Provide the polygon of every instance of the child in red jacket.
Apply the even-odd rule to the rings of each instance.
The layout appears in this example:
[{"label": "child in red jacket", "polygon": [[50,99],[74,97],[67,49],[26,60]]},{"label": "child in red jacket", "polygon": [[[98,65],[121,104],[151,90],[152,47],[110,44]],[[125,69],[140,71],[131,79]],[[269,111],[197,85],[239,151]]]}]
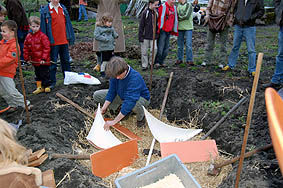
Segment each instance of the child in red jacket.
[{"label": "child in red jacket", "polygon": [[[23,95],[16,89],[14,80],[13,79],[16,73],[16,71],[18,64],[18,59],[15,35],[15,33],[17,30],[17,26],[15,22],[11,20],[7,20],[2,23],[1,28],[1,33],[3,38],[0,42],[0,96],[3,97],[9,106],[9,110],[6,112],[9,113],[16,111],[18,107],[25,107]],[[27,101],[28,106],[29,105],[30,101]]]},{"label": "child in red jacket", "polygon": [[48,38],[44,33],[40,31],[40,18],[35,16],[31,16],[29,19],[29,24],[32,31],[32,32],[28,34],[25,40],[24,45],[24,60],[28,62],[28,61],[32,63],[35,69],[36,80],[37,88],[33,93],[34,94],[38,94],[43,92],[47,92],[47,93],[51,91],[50,86],[50,75],[49,71],[50,61],[50,42]]}]

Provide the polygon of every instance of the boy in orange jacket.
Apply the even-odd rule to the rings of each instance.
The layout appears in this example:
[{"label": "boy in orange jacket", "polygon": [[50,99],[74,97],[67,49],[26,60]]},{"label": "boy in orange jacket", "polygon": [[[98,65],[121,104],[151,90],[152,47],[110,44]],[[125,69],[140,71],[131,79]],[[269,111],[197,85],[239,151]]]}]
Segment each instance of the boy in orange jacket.
[{"label": "boy in orange jacket", "polygon": [[[10,113],[16,111],[18,107],[25,107],[23,95],[16,89],[14,80],[13,79],[16,73],[16,69],[18,65],[18,59],[15,35],[15,33],[17,30],[17,25],[14,21],[10,20],[9,20],[2,22],[1,29],[1,33],[3,38],[0,42],[0,96],[3,97],[9,106],[10,107],[7,111],[7,113]],[[27,100],[28,105],[30,104],[29,100],[28,102]]]}]

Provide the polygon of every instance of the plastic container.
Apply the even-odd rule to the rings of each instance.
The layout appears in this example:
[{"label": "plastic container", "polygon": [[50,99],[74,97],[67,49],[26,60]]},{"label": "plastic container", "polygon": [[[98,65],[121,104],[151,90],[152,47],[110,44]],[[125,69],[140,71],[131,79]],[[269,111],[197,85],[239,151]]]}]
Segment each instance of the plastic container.
[{"label": "plastic container", "polygon": [[199,184],[194,178],[185,166],[177,156],[176,154],[173,154],[169,156],[153,163],[152,164],[140,169],[121,177],[117,178],[115,181],[117,188],[136,188],[152,184],[162,179],[166,176],[171,174],[175,174],[181,181],[185,188],[202,188]]}]

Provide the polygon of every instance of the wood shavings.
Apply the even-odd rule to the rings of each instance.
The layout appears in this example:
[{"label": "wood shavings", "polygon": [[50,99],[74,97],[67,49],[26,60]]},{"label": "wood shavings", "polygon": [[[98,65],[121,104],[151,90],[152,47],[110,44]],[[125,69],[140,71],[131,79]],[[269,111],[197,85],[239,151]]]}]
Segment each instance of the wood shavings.
[{"label": "wood shavings", "polygon": [[174,174],[168,174],[170,175],[166,176],[162,179],[152,184],[141,187],[138,188],[173,188],[171,187],[178,188],[185,188],[181,181],[179,177],[178,177]]}]

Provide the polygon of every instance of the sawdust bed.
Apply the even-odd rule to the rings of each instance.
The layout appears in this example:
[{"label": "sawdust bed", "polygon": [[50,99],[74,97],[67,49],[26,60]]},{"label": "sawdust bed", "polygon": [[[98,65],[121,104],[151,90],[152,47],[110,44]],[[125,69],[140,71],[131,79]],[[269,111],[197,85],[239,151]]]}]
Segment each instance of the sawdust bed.
[{"label": "sawdust bed", "polygon": [[[123,176],[136,170],[144,167],[146,163],[147,157],[143,153],[143,149],[149,149],[152,141],[153,137],[147,125],[146,128],[137,128],[135,124],[136,120],[136,116],[130,116],[128,119],[121,122],[121,125],[127,128],[131,131],[143,139],[138,142],[138,146],[139,158],[131,166],[123,168],[122,170],[102,179],[102,181],[97,183],[110,188],[115,187],[115,180],[119,177]],[[214,188],[218,187],[221,183],[227,176],[232,169],[232,165],[228,165],[222,168],[220,174],[217,176],[212,176],[206,175],[210,165],[216,163],[221,163],[229,159],[229,155],[223,155],[221,151],[219,151],[219,157],[206,162],[190,163],[185,164],[185,165],[199,184],[203,187],[210,188]],[[73,151],[80,153],[87,153],[91,154],[100,150],[95,148],[85,139],[92,125],[93,119],[87,118],[85,121],[85,128],[79,133],[78,140],[74,141],[73,146]],[[197,129],[199,127],[194,122],[190,122],[176,125],[174,122],[170,123],[164,115],[162,121],[173,126],[184,128],[193,128]],[[114,129],[110,129],[116,137],[123,142],[128,141],[128,138],[123,135]],[[90,160],[81,160],[80,163],[85,166],[91,171],[91,164]],[[160,111],[154,109],[148,111],[152,114],[157,118],[159,117]],[[162,158],[157,155],[152,155],[151,159],[151,163],[157,161]],[[193,140],[199,140],[205,134],[201,133],[198,135],[191,139]],[[160,150],[160,145],[156,143],[153,149]],[[85,148],[86,145],[90,147]]]}]

